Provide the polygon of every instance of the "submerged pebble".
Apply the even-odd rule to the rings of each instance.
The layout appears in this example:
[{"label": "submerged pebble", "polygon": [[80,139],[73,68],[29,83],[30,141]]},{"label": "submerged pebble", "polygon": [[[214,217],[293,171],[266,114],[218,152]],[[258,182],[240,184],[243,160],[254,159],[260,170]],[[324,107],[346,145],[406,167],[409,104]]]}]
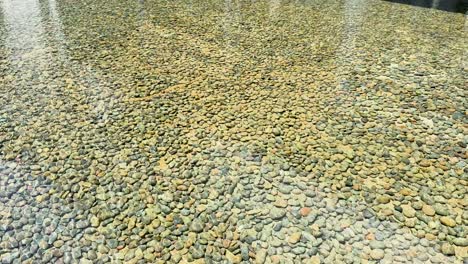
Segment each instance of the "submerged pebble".
[{"label": "submerged pebble", "polygon": [[19,7],[7,4],[2,6],[3,22],[0,26],[0,106],[0,262],[5,263],[180,263],[359,263],[365,261],[412,263],[461,263],[466,257],[466,146],[466,67],[463,63],[464,15],[380,1],[362,1],[356,5],[334,1],[279,2],[257,1],[246,3],[223,1],[84,1],[51,1],[37,5],[27,0]]}]

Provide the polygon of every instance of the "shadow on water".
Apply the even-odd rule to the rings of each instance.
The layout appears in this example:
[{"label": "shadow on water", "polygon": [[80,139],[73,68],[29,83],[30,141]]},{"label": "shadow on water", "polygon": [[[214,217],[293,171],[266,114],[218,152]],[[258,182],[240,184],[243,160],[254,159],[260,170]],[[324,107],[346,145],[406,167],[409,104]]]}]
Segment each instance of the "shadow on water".
[{"label": "shadow on water", "polygon": [[385,0],[383,1],[398,3],[405,4],[422,7],[427,8],[432,8],[446,11],[450,12],[463,13],[463,14],[467,12],[468,10],[468,0]]}]

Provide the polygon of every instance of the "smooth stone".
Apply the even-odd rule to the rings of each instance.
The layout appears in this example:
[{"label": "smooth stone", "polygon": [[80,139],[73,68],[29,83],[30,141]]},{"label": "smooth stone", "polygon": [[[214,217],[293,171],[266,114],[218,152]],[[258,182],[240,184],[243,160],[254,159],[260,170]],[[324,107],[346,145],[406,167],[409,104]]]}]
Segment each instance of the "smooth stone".
[{"label": "smooth stone", "polygon": [[292,248],[291,252],[295,254],[296,255],[301,255],[305,253],[306,252],[306,248],[302,247],[296,247]]},{"label": "smooth stone", "polygon": [[257,232],[256,230],[252,229],[245,229],[247,230],[243,230],[240,235],[240,240],[244,242],[249,243],[249,244],[256,240]]},{"label": "smooth stone", "polygon": [[421,210],[423,206],[423,203],[419,201],[415,202],[413,202],[412,205],[413,208],[417,210]]},{"label": "smooth stone", "polygon": [[93,260],[97,259],[97,255],[95,251],[91,250],[87,253],[88,259]]},{"label": "smooth stone", "polygon": [[377,198],[377,202],[381,204],[386,204],[390,202],[391,200],[390,196],[386,195],[382,195],[378,197]]},{"label": "smooth stone", "polygon": [[241,246],[241,256],[244,261],[248,261],[249,259],[249,251],[248,247],[244,244],[242,245]]},{"label": "smooth stone", "polygon": [[115,239],[110,239],[106,241],[107,244],[109,248],[113,249],[117,248],[118,244],[118,241]]},{"label": "smooth stone", "polygon": [[385,249],[386,247],[386,246],[384,242],[375,240],[371,240],[369,244],[369,246],[373,249]]},{"label": "smooth stone", "polygon": [[311,198],[313,198],[317,195],[315,191],[310,190],[306,190],[304,194],[308,197]]},{"label": "smooth stone", "polygon": [[274,207],[273,207],[270,212],[270,217],[274,220],[279,220],[283,218],[286,214],[286,210]]},{"label": "smooth stone", "polygon": [[384,258],[385,253],[384,250],[380,249],[375,249],[373,250],[372,250],[370,254],[371,258],[375,260],[379,260],[383,258]]},{"label": "smooth stone", "polygon": [[92,218],[91,216],[90,223],[92,227],[98,227],[100,223],[100,221],[98,217],[94,216]]},{"label": "smooth stone", "polygon": [[300,241],[301,237],[301,232],[296,232],[292,234],[291,234],[288,239],[288,242],[291,244],[295,244]]},{"label": "smooth stone", "polygon": [[420,195],[422,202],[423,200],[426,204],[431,205],[435,204],[434,203],[434,200],[432,196],[429,194],[425,192],[424,192]]},{"label": "smooth stone", "polygon": [[455,220],[447,216],[443,216],[440,218],[440,222],[445,225],[451,227],[455,227],[456,225],[456,224]]},{"label": "smooth stone", "polygon": [[201,250],[197,249],[193,247],[190,249],[191,255],[194,259],[199,259],[203,257],[205,253]]},{"label": "smooth stone", "polygon": [[423,213],[429,216],[433,216],[435,215],[435,211],[433,207],[429,205],[425,205],[427,204],[423,205],[422,209]]},{"label": "smooth stone", "polygon": [[456,237],[458,238],[454,238],[452,242],[456,245],[459,246],[464,247],[468,247],[468,239],[466,238]]},{"label": "smooth stone", "polygon": [[315,255],[316,256],[313,256],[308,260],[304,263],[309,264],[321,264],[321,260],[319,256]]},{"label": "smooth stone", "polygon": [[259,249],[256,254],[255,257],[255,263],[257,264],[261,264],[265,263],[265,262],[267,255],[267,251],[264,249]]},{"label": "smooth stone", "polygon": [[278,191],[284,194],[290,194],[294,188],[292,186],[284,184],[280,184],[278,187]]},{"label": "smooth stone", "polygon": [[198,219],[194,219],[191,224],[190,226],[190,230],[194,232],[198,233],[202,232],[204,228],[204,224],[199,220]]},{"label": "smooth stone", "polygon": [[403,209],[403,214],[407,217],[411,218],[415,217],[416,212],[414,208],[407,204],[403,204],[402,206],[401,204],[402,211]]},{"label": "smooth stone", "polygon": [[286,200],[282,199],[277,199],[274,204],[274,206],[281,208],[286,208],[288,204],[288,202]]},{"label": "smooth stone", "polygon": [[365,218],[371,218],[375,215],[374,214],[371,210],[367,209],[366,208],[363,212],[364,219]]},{"label": "smooth stone", "polygon": [[441,252],[446,255],[453,255],[455,254],[455,250],[453,246],[450,244],[445,242],[445,243],[442,244],[441,248]]},{"label": "smooth stone", "polygon": [[230,261],[230,263],[237,264],[235,263],[240,263],[241,261],[242,260],[240,255],[236,255],[231,252],[232,251],[226,250],[226,254],[225,255],[228,261]]},{"label": "smooth stone", "polygon": [[433,207],[435,211],[438,215],[444,216],[448,216],[450,213],[448,207],[446,205],[438,204],[434,204]]}]

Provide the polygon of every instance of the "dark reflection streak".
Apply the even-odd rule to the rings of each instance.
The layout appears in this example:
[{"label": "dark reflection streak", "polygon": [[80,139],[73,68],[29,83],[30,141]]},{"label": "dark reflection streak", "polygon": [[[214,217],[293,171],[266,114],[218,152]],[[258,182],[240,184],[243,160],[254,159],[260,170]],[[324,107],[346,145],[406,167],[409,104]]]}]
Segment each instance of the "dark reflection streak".
[{"label": "dark reflection streak", "polygon": [[463,13],[467,13],[468,9],[468,0],[384,0],[384,1],[415,6],[426,8],[430,8],[437,9],[450,12]]},{"label": "dark reflection streak", "polygon": [[[462,49],[462,53],[460,57],[460,72],[462,75],[462,76],[467,73],[466,72],[468,69],[468,43],[465,41],[464,49]],[[464,27],[464,31],[467,32],[468,32],[468,17],[466,14],[465,16]]]}]

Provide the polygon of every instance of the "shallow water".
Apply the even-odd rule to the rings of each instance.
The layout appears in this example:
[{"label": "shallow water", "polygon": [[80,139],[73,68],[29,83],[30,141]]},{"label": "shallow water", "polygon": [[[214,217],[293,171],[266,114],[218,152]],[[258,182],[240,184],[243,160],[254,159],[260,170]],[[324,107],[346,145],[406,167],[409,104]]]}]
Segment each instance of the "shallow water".
[{"label": "shallow water", "polygon": [[0,258],[3,263],[251,263],[462,263],[467,256],[466,210],[467,108],[466,18],[464,14],[376,0],[320,1],[139,1],[0,0]]}]

